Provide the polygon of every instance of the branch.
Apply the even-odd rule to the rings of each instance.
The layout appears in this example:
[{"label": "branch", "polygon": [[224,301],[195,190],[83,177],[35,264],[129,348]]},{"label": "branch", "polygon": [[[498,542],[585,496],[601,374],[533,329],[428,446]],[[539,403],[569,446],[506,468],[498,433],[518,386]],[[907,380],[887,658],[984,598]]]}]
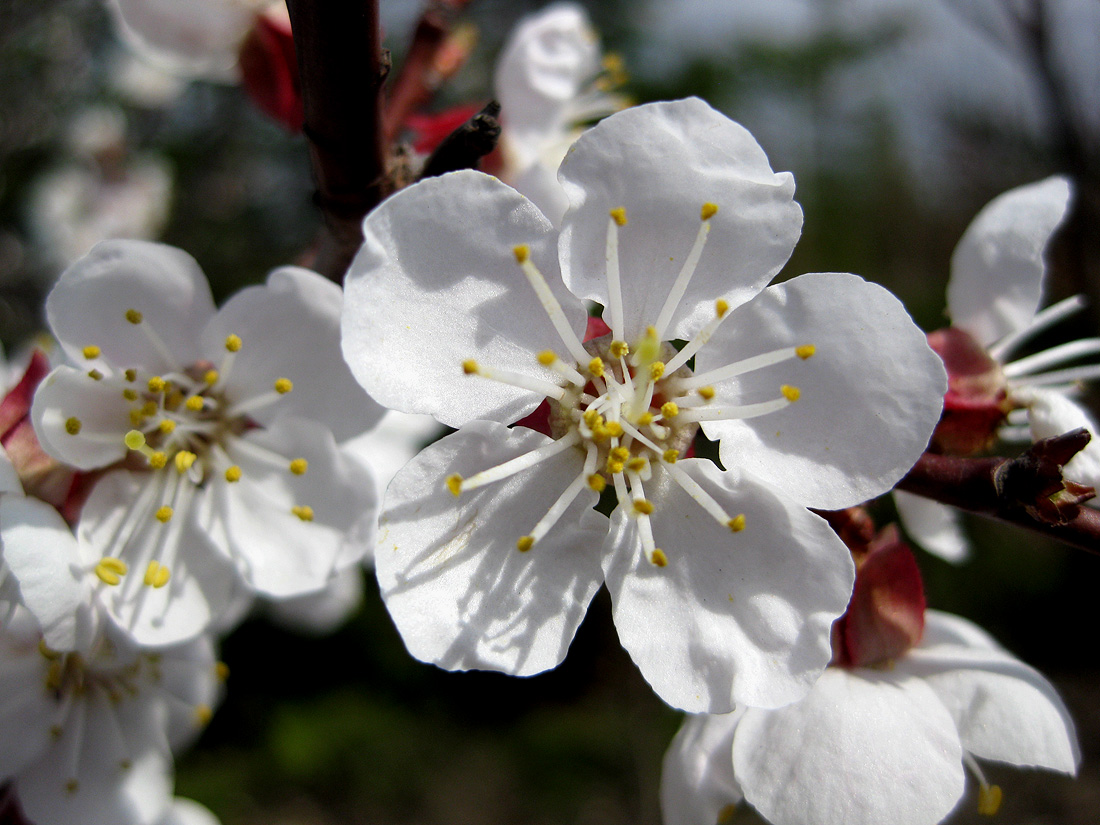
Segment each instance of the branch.
[{"label": "branch", "polygon": [[447,136],[426,161],[420,175],[421,179],[440,175],[462,169],[476,169],[481,158],[489,154],[496,148],[501,132],[501,126],[499,118],[501,107],[496,101],[491,101],[482,110]]},{"label": "branch", "polygon": [[1040,441],[1018,457],[964,458],[925,453],[897,488],[1006,523],[1015,525],[1093,553],[1100,554],[1100,511],[1081,505],[1096,494],[1092,489],[1063,479],[1062,467],[1090,441],[1091,435],[1083,428],[1053,438]]},{"label": "branch", "polygon": [[388,194],[385,163],[386,149],[382,136],[381,91],[387,68],[382,58],[377,0],[343,0],[339,2],[317,2],[313,0],[287,0],[299,67],[304,109],[304,132],[310,143],[312,165],[317,188],[314,198],[323,215],[327,229],[313,267],[338,283],[362,241],[361,224],[363,217]]}]

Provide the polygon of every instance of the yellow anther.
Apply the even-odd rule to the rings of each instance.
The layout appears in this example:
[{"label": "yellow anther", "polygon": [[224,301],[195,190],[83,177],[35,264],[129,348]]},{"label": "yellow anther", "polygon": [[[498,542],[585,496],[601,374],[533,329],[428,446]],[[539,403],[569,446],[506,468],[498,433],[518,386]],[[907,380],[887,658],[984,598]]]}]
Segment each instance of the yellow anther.
[{"label": "yellow anther", "polygon": [[655,381],[659,380],[663,376],[665,369],[665,364],[659,361],[655,361],[649,365],[650,380]]},{"label": "yellow anther", "polygon": [[477,362],[473,359],[468,359],[462,362],[462,368],[464,373],[468,375],[477,374],[479,368]]},{"label": "yellow anther", "polygon": [[205,726],[211,721],[213,714],[212,708],[205,704],[200,704],[195,706],[194,711],[194,715],[195,723],[199,726]]},{"label": "yellow anther", "polygon": [[658,334],[655,326],[649,324],[646,328],[646,339],[654,342],[658,342]]},{"label": "yellow anther", "polygon": [[718,212],[719,207],[715,204],[710,202],[705,202],[701,208],[701,219],[705,221],[708,220]]},{"label": "yellow anther", "polygon": [[82,423],[78,417],[69,417],[65,423],[65,429],[68,434],[74,436],[80,433],[82,427]]},{"label": "yellow anther", "polygon": [[210,369],[205,372],[203,378],[204,382],[208,385],[213,385],[219,380],[219,372],[215,369]]},{"label": "yellow anther", "polygon": [[698,395],[706,401],[710,401],[714,398],[716,393],[713,387],[708,385],[701,387],[697,390]]},{"label": "yellow anther", "polygon": [[308,469],[308,461],[304,458],[296,458],[291,461],[289,465],[290,472],[295,475],[304,475]]},{"label": "yellow anther", "polygon": [[159,508],[155,513],[155,519],[162,523],[166,523],[171,520],[174,513],[174,511],[172,507],[165,505]]},{"label": "yellow anther", "polygon": [[513,253],[516,261],[519,265],[527,262],[530,256],[530,247],[526,244],[521,244],[513,247]]},{"label": "yellow anther", "polygon": [[[167,386],[170,391],[166,396],[164,402],[165,407],[172,410],[176,409],[185,401],[183,393],[177,389],[173,389],[170,381]],[[153,402],[147,402],[146,407],[155,412],[156,408]]]},{"label": "yellow anther", "polygon": [[143,319],[142,313],[132,308],[126,310],[125,315],[126,320],[132,324],[136,325],[141,323]]},{"label": "yellow anther", "polygon": [[144,585],[156,588],[160,588],[166,585],[170,578],[170,571],[168,567],[159,563],[154,560],[149,563],[144,576]]},{"label": "yellow anther", "polygon": [[143,424],[146,417],[140,408],[134,408],[129,411],[130,423],[135,427]]},{"label": "yellow anther", "polygon": [[215,662],[214,671],[217,680],[224,683],[229,677],[230,670],[227,664],[221,661]]},{"label": "yellow anther", "polygon": [[194,395],[187,398],[185,402],[185,405],[187,409],[193,412],[198,412],[202,410],[204,406],[204,401],[202,397],[197,395]]},{"label": "yellow anther", "polygon": [[165,390],[167,383],[164,379],[158,376],[153,376],[148,380],[147,385],[150,392],[157,393],[163,392]]},{"label": "yellow anther", "polygon": [[88,345],[83,348],[82,353],[85,359],[92,360],[98,358],[101,353],[100,347],[93,345]]},{"label": "yellow anther", "polygon": [[654,418],[653,414],[649,412],[646,412],[639,416],[636,422],[640,426],[645,426],[653,422]]},{"label": "yellow anther", "polygon": [[680,456],[680,451],[675,449],[668,449],[663,452],[662,457],[665,462],[671,464],[676,462]]},{"label": "yellow anther", "polygon": [[985,816],[994,816],[999,810],[1003,796],[1001,788],[997,785],[984,785],[979,788],[978,813]]},{"label": "yellow anther", "polygon": [[787,385],[782,385],[780,389],[783,396],[790,402],[795,402],[799,400],[801,393],[798,387]]},{"label": "yellow anther", "polygon": [[150,400],[145,402],[140,409],[141,414],[147,417],[151,416],[157,413],[158,409],[158,404],[154,401]]},{"label": "yellow anther", "polygon": [[[45,682],[48,689],[53,690],[59,689],[61,685],[63,672],[63,663],[60,661],[54,661],[48,666]],[[60,738],[60,733],[53,738]],[[53,730],[51,727],[51,736]]]},{"label": "yellow anther", "polygon": [[667,555],[659,548],[655,548],[650,555],[650,560],[653,565],[660,567],[664,567],[667,565],[668,561]]},{"label": "yellow anther", "polygon": [[611,438],[611,434],[607,427],[601,422],[591,427],[593,440],[600,443],[607,441]]},{"label": "yellow anther", "polygon": [[596,474],[592,474],[587,477],[588,486],[597,493],[602,493],[607,485],[607,481],[602,475]]},{"label": "yellow anther", "polygon": [[65,787],[66,792],[70,794],[75,794],[79,789],[79,783],[77,779],[71,778],[66,782]]},{"label": "yellow anther", "polygon": [[137,373],[136,369],[129,368],[124,371],[125,380],[132,383],[132,382],[136,381]]},{"label": "yellow anther", "polygon": [[796,347],[795,352],[800,359],[806,360],[815,354],[816,350],[815,346],[811,344]]},{"label": "yellow anther", "polygon": [[605,430],[610,437],[615,438],[621,437],[624,433],[624,431],[620,423],[615,421],[611,421],[606,423],[604,427]]},{"label": "yellow anther", "polygon": [[527,535],[518,539],[516,544],[517,548],[521,552],[528,552],[534,545],[535,541],[534,537]]},{"label": "yellow anther", "polygon": [[624,447],[615,447],[610,452],[610,457],[617,461],[624,462],[630,457],[630,453],[628,449]]},{"label": "yellow anther", "polygon": [[307,505],[299,505],[291,507],[291,512],[304,522],[311,522],[314,518],[314,513],[312,508]]},{"label": "yellow anther", "polygon": [[104,557],[95,566],[94,571],[97,577],[104,583],[108,585],[114,586],[119,584],[122,576],[126,574],[128,568],[125,562],[120,559],[112,557]]},{"label": "yellow anther", "polygon": [[189,470],[197,458],[195,453],[186,450],[182,450],[174,455],[174,463],[178,472],[182,474]]},{"label": "yellow anther", "polygon": [[546,350],[539,353],[537,357],[538,362],[544,366],[548,367],[554,364],[558,360],[558,356],[551,350]]},{"label": "yellow anther", "polygon": [[61,657],[61,653],[52,649],[45,643],[44,639],[40,639],[38,643],[38,652],[45,658],[52,661]]},{"label": "yellow anther", "polygon": [[277,393],[282,394],[288,393],[293,390],[293,385],[292,381],[284,377],[282,378],[278,378],[274,383],[274,388]]},{"label": "yellow anther", "polygon": [[230,483],[238,482],[242,476],[242,471],[239,465],[233,465],[226,469],[224,476],[226,481]]},{"label": "yellow anther", "polygon": [[462,490],[463,477],[458,474],[453,474],[448,476],[445,482],[447,488],[454,496],[458,497]]},{"label": "yellow anther", "polygon": [[161,433],[167,435],[173,433],[176,428],[176,422],[170,419],[162,419],[158,424],[158,428]]},{"label": "yellow anther", "polygon": [[603,418],[595,409],[590,409],[585,411],[582,418],[585,424],[591,429],[603,424]]},{"label": "yellow anther", "polygon": [[723,299],[718,299],[715,303],[715,313],[718,318],[723,318],[728,312],[730,307],[727,301]]},{"label": "yellow anther", "polygon": [[648,460],[644,457],[639,456],[629,460],[626,465],[629,470],[635,473],[640,473],[644,471],[648,465]]},{"label": "yellow anther", "polygon": [[595,377],[601,377],[604,375],[605,367],[603,360],[599,357],[595,357],[588,363],[588,372]]},{"label": "yellow anther", "polygon": [[242,346],[242,340],[237,334],[230,334],[225,340],[225,347],[227,351],[234,353],[239,351]]},{"label": "yellow anther", "polygon": [[663,418],[668,419],[674,418],[679,415],[679,407],[675,402],[669,401],[661,405],[661,414]]},{"label": "yellow anther", "polygon": [[732,532],[739,532],[745,529],[746,523],[746,518],[744,514],[740,514],[728,520],[727,525]]},{"label": "yellow anther", "polygon": [[166,453],[162,451],[155,451],[149,457],[149,464],[154,469],[162,469],[167,465],[168,457]]},{"label": "yellow anther", "polygon": [[620,340],[613,340],[609,347],[610,354],[615,358],[621,358],[630,353],[629,345],[625,342]]},{"label": "yellow anther", "polygon": [[135,401],[139,398],[137,391],[131,388],[127,388],[122,391],[122,395],[125,400],[131,401]]},{"label": "yellow anther", "polygon": [[146,439],[143,433],[137,430],[129,430],[124,437],[124,442],[128,449],[133,450],[140,450],[146,446]]},{"label": "yellow anther", "polygon": [[103,376],[102,372],[96,369],[91,369],[87,374],[91,379],[97,381],[102,380]]},{"label": "yellow anther", "polygon": [[609,215],[616,224],[621,227],[627,225],[627,215],[624,207],[617,207],[609,210]]},{"label": "yellow anther", "polygon": [[643,515],[649,515],[653,513],[654,509],[653,503],[646,499],[635,499],[633,502],[633,509],[636,514]]},{"label": "yellow anther", "polygon": [[609,457],[606,463],[606,469],[608,473],[617,474],[624,472],[624,462]]}]

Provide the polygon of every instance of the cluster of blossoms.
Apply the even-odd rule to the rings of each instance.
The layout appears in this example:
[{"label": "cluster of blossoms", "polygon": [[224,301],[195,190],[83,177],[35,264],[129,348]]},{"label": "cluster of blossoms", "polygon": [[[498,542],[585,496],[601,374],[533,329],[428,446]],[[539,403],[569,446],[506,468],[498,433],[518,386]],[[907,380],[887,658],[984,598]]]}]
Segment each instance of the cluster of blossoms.
[{"label": "cluster of blossoms", "polygon": [[[949,298],[954,327],[926,337],[891,293],[850,273],[812,273],[773,283],[797,243],[802,221],[791,174],[777,173],[748,131],[696,98],[627,108],[599,86],[599,48],[582,12],[561,4],[521,26],[499,65],[510,182],[469,169],[418,182],[389,197],[364,220],[364,241],[340,288],[309,269],[285,266],[217,308],[197,263],[178,249],[138,240],[103,241],[65,270],[45,304],[58,352],[52,370],[38,354],[0,406],[0,776],[35,825],[202,825],[211,814],[171,795],[173,758],[212,717],[228,670],[216,660],[217,641],[262,597],[323,626],[353,598],[361,563],[373,558],[383,599],[412,656],[443,667],[532,675],[560,664],[598,588],[608,588],[620,641],[658,696],[690,716],[664,760],[665,822],[710,825],[742,797],[776,825],[941,821],[962,797],[967,767],[979,779],[981,809],[994,812],[1001,792],[986,782],[975,757],[1074,772],[1079,759],[1072,723],[1051,685],[965,620],[927,610],[916,562],[892,530],[860,549],[846,542],[823,515],[888,493],[927,449],[970,453],[1027,421],[1038,438],[1090,421],[1069,395],[1095,368],[1039,371],[1100,350],[1094,338],[1004,364],[1012,348],[1078,306],[1073,300],[1039,312],[1044,246],[1065,212],[1069,186],[1058,178],[1007,194],[981,214],[958,247]],[[387,433],[454,427],[395,472],[379,507],[373,472],[385,446],[368,439],[388,408]],[[261,6],[231,1],[209,9],[242,24],[218,41],[221,57],[235,53]],[[1083,452],[1065,472],[1083,487],[1100,481],[1093,452]],[[115,5],[131,28],[168,7],[120,0]],[[201,37],[157,22],[173,43],[202,51]],[[718,462],[693,453],[700,434],[717,443]],[[579,122],[610,115],[582,133]]]}]

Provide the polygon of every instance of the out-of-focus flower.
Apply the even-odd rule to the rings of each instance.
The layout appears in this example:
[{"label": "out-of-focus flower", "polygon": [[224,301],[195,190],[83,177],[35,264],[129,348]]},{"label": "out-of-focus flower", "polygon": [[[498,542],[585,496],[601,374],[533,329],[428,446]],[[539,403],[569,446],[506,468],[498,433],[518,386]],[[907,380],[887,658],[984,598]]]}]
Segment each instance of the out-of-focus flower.
[{"label": "out-of-focus flower", "polygon": [[1072,720],[1053,687],[1038,673],[1009,654],[981,630],[963,618],[924,609],[916,563],[907,547],[887,536],[861,561],[852,605],[834,634],[838,657],[804,699],[779,709],[743,708],[729,715],[688,717],[665,756],[662,783],[662,807],[666,825],[712,825],[743,798],[775,825],[933,825],[943,819],[962,797],[968,768],[979,782],[979,812],[996,813],[1002,790],[987,783],[975,758],[1074,773],[1080,759]]},{"label": "out-of-focus flower", "polygon": [[357,563],[372,542],[375,492],[368,469],[336,444],[377,422],[382,412],[355,383],[339,355],[340,289],[307,269],[285,268],[273,272],[265,285],[245,288],[216,312],[205,279],[194,260],[175,248],[134,241],[103,242],[64,273],[47,300],[47,316],[52,330],[75,365],[57,367],[39,386],[31,412],[44,450],[79,469],[114,468],[97,482],[82,510],[78,536],[102,558],[95,570],[109,614],[144,644],[168,644],[201,633],[235,598],[242,581],[248,588],[276,598],[321,589],[336,570]]},{"label": "out-of-focus flower", "polygon": [[[571,201],[560,236],[530,201],[492,177],[465,171],[418,183],[387,200],[365,221],[365,242],[348,274],[343,349],[356,377],[387,407],[431,415],[460,430],[426,449],[396,476],[387,491],[375,563],[386,604],[413,655],[451,669],[484,668],[529,675],[559,663],[596,589],[607,582],[622,642],[661,697],[680,708],[729,710],[734,701],[775,707],[802,695],[829,659],[828,628],[847,602],[851,581],[849,554],[824,522],[805,508],[840,508],[888,490],[921,453],[940,412],[943,368],[896,298],[850,274],[815,274],[764,289],[791,253],[802,224],[790,174],[775,174],[750,134],[697,99],[634,108],[613,115],[581,136],[562,164],[561,179]],[[721,446],[725,469],[685,455],[700,424]],[[603,303],[611,333],[582,345],[586,299]],[[523,419],[544,401],[549,402],[549,435],[507,424]],[[591,509],[606,487],[618,502],[610,520]]]}]

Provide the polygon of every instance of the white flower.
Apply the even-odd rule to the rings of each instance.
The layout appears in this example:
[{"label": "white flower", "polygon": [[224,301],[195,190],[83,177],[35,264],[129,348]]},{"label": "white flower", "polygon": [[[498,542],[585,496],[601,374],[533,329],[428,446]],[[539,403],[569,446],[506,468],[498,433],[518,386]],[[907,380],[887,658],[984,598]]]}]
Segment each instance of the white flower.
[{"label": "white flower", "polygon": [[[954,251],[947,294],[948,313],[954,326],[930,334],[929,339],[946,362],[949,380],[944,419],[933,440],[945,452],[969,452],[987,446],[991,437],[1028,442],[1058,435],[1085,426],[1095,437],[1065,468],[1066,479],[1100,488],[1100,441],[1091,414],[1072,399],[1082,381],[1100,378],[1100,365],[1051,369],[1100,352],[1100,337],[1074,341],[1010,362],[1011,352],[1084,306],[1083,296],[1075,296],[1041,310],[1046,270],[1043,254],[1066,213],[1071,192],[1067,179],[1054,177],[1014,189],[994,199],[977,214]],[[906,530],[926,549],[954,562],[966,557],[969,545],[960,528],[955,510],[899,491],[897,500]]]},{"label": "white flower", "polygon": [[729,715],[688,717],[665,757],[662,782],[662,803],[665,825],[713,825],[725,809],[744,798],[774,825],[930,825],[941,821],[955,806],[964,791],[966,765],[981,783],[980,810],[995,812],[1001,789],[987,784],[974,757],[1074,774],[1080,760],[1072,721],[1053,687],[1038,673],[1012,656],[972,623],[949,614],[928,610],[922,642],[887,668],[829,668],[801,701],[775,710],[749,708]]},{"label": "white flower", "polygon": [[29,613],[19,610],[0,632],[0,679],[4,686],[4,701],[0,709],[0,781],[12,781],[24,812],[37,825],[149,825],[166,813],[171,800],[172,751],[190,741],[210,718],[219,689],[219,670],[208,638],[154,652],[140,650],[108,625],[91,643],[75,652],[63,653],[48,648]]},{"label": "white flower", "polygon": [[[560,236],[531,202],[492,177],[464,171],[416,184],[387,200],[365,220],[365,243],[348,273],[343,345],[355,376],[387,407],[431,415],[460,430],[426,449],[396,476],[387,491],[375,561],[386,604],[413,655],[451,669],[485,668],[526,675],[557,665],[601,582],[610,588],[621,640],[659,695],[680,708],[728,710],[734,701],[777,706],[801,696],[829,658],[828,628],[845,607],[853,577],[848,553],[825,523],[805,507],[840,508],[886,491],[918,457],[939,415],[943,368],[894,297],[850,274],[814,274],[764,289],[789,256],[802,223],[789,174],[773,174],[760,147],[743,128],[696,99],[629,109],[610,117],[581,136],[562,165],[561,179],[572,205]],[[722,444],[724,471],[710,461],[685,457],[699,424]],[[603,303],[612,334],[581,344],[586,299]],[[544,403],[549,402],[549,435],[507,425]],[[619,502],[610,520],[591,509],[606,486]]]},{"label": "white flower", "polygon": [[144,644],[164,644],[195,636],[235,599],[242,580],[249,588],[271,596],[291,596],[321,588],[335,570],[356,563],[372,540],[375,491],[366,467],[337,448],[337,442],[360,432],[380,417],[380,410],[352,381],[338,351],[339,288],[314,273],[293,267],[274,271],[265,285],[245,288],[216,312],[205,280],[193,259],[178,250],[141,241],[104,242],[65,272],[46,301],[49,324],[68,356],[80,367],[57,367],[38,388],[32,409],[37,436],[50,454],[82,470],[118,467],[97,482],[81,514],[78,537],[96,552],[95,574],[110,615]]},{"label": "white flower", "polygon": [[608,92],[608,87],[619,82],[622,70],[615,58],[602,59],[598,36],[592,27],[584,8],[573,3],[555,3],[521,20],[511,34],[501,54],[494,77],[497,98],[502,105],[502,127],[500,143],[505,160],[500,177],[532,200],[557,226],[569,204],[556,178],[557,168],[584,124],[623,108],[626,102]]}]

